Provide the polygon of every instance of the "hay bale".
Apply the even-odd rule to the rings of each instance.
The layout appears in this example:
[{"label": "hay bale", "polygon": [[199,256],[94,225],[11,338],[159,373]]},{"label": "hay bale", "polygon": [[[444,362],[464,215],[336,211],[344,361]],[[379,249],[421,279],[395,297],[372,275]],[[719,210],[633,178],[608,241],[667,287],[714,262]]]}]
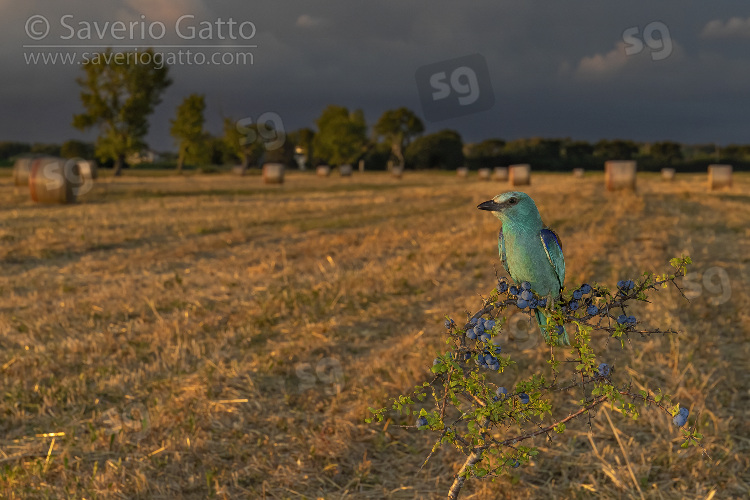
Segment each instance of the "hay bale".
[{"label": "hay bale", "polygon": [[572,171],[574,177],[577,178],[583,178],[585,173],[585,170],[582,168],[574,168]]},{"label": "hay bale", "polygon": [[624,190],[630,190],[635,191],[636,185],[636,177],[637,165],[635,161],[605,161],[605,183],[607,191]]},{"label": "hay bale", "polygon": [[467,178],[469,173],[469,171],[467,167],[458,167],[457,170],[457,176],[463,178]]},{"label": "hay bale", "polygon": [[709,190],[712,190],[724,188],[728,188],[732,186],[732,175],[733,169],[731,165],[721,164],[713,164],[708,166],[708,180]]},{"label": "hay bale", "polygon": [[284,165],[280,163],[264,163],[262,171],[262,179],[265,184],[282,184],[284,181]]},{"label": "hay bale", "polygon": [[478,171],[478,176],[480,180],[489,181],[491,178],[491,170],[488,168],[480,168]]},{"label": "hay bale", "polygon": [[676,172],[674,168],[662,168],[661,171],[661,176],[662,180],[670,182],[674,180],[675,175],[675,171]]},{"label": "hay bale", "polygon": [[345,177],[349,177],[352,175],[353,169],[351,165],[349,164],[345,164],[338,167],[340,176]]},{"label": "hay bale", "polygon": [[32,163],[39,156],[33,155],[25,155],[16,159],[13,169],[13,175],[14,185],[19,186],[28,186],[31,167]]},{"label": "hay bale", "polygon": [[509,166],[509,182],[511,186],[515,186],[530,185],[530,164],[517,164]]},{"label": "hay bale", "polygon": [[316,174],[317,176],[326,177],[330,175],[330,167],[327,165],[321,165],[316,168]]},{"label": "hay bale", "polygon": [[509,176],[508,169],[509,168],[505,167],[498,166],[494,168],[493,178],[497,181],[507,181]]},{"label": "hay bale", "polygon": [[78,163],[55,157],[40,157],[33,160],[28,181],[32,200],[39,203],[56,204],[62,204],[75,203],[79,187],[84,184],[85,180],[81,178]]}]

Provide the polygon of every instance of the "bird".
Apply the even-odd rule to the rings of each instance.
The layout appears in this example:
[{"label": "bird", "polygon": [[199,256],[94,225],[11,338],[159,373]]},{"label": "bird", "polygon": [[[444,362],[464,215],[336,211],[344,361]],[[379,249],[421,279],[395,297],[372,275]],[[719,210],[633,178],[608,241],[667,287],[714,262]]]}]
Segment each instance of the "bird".
[{"label": "bird", "polygon": [[[514,282],[519,285],[525,282],[531,283],[531,288],[539,297],[551,297],[550,302],[559,299],[564,283],[565,275],[565,264],[561,240],[554,231],[544,225],[537,207],[532,198],[526,193],[517,191],[509,191],[498,195],[493,198],[478,205],[478,209],[492,212],[502,222],[498,240],[498,249],[503,266]],[[548,318],[540,308],[535,308],[535,316],[545,341],[549,340],[549,332],[544,328],[548,323]],[[561,346],[571,345],[567,334],[563,326],[556,343]]]}]

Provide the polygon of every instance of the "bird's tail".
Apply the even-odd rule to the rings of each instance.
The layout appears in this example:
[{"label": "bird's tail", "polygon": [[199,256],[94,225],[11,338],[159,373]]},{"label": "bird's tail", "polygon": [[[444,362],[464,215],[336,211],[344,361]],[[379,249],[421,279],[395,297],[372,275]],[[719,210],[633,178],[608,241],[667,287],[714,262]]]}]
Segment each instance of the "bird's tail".
[{"label": "bird's tail", "polygon": [[[535,312],[536,318],[545,341],[549,341],[549,334],[546,328],[545,328],[548,324],[548,319],[546,315],[540,309],[536,309]],[[557,346],[569,346],[570,344],[569,338],[567,332],[563,325],[562,330],[562,334],[558,335],[557,340]]]}]

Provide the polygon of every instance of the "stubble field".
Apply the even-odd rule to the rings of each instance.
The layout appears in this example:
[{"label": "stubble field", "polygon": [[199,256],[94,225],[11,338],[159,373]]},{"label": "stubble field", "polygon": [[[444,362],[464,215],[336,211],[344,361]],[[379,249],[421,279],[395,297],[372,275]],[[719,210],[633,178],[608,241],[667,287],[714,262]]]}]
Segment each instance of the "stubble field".
[{"label": "stubble field", "polygon": [[[446,173],[408,173],[401,181],[382,173],[355,174],[351,179],[293,172],[283,186],[264,186],[258,176],[238,178],[227,175],[137,176],[130,173],[120,179],[104,178],[74,206],[36,206],[5,177],[0,177],[0,496],[7,498],[443,498],[463,458],[455,450],[443,449],[419,472],[436,435],[398,427],[413,418],[365,425],[368,406],[377,406],[431,378],[431,361],[444,344],[444,315],[462,319],[496,283],[498,220],[475,206],[508,188],[506,183],[460,180]],[[669,258],[689,253],[695,265],[683,284],[690,301],[671,288],[634,310],[646,326],[679,329],[679,336],[634,338],[624,349],[601,337],[594,342],[615,366],[614,381],[667,390],[698,419],[708,457],[697,448],[680,449],[680,432],[662,412],[646,411],[637,423],[602,408],[591,421],[579,420],[553,443],[536,437],[541,452],[531,464],[493,482],[468,480],[461,498],[746,498],[750,493],[750,376],[750,175],[736,174],[733,189],[707,193],[704,175],[679,175],[673,184],[641,174],[637,193],[605,193],[601,173],[576,179],[569,175],[535,174],[526,191],[534,198],[546,223],[558,231],[564,246],[568,286],[596,282],[610,285],[648,270],[666,273]],[[535,370],[548,371],[544,344],[516,337],[503,348],[518,364],[497,377],[506,387]]]}]

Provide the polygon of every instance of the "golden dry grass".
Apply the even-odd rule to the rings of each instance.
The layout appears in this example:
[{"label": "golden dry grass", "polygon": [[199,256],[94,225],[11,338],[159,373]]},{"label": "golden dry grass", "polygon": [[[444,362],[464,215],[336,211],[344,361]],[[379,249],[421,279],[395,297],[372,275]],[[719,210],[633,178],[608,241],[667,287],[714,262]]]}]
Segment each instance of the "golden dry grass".
[{"label": "golden dry grass", "polygon": [[[4,177],[0,179],[0,309],[3,436],[0,440],[0,496],[11,498],[442,498],[463,459],[454,451],[443,449],[418,473],[432,443],[430,433],[399,429],[397,423],[366,425],[367,406],[376,406],[428,379],[431,360],[443,344],[443,314],[458,318],[495,284],[497,220],[474,206],[507,188],[506,184],[459,179],[447,174],[408,174],[400,181],[376,172],[347,179],[292,173],[284,186],[263,186],[259,177],[204,176],[104,178],[77,206],[35,206]],[[665,272],[667,259],[688,252],[694,261],[689,304],[674,290],[661,292],[636,312],[647,325],[681,330],[679,337],[636,339],[624,349],[601,338],[595,343],[615,367],[615,381],[663,387],[697,416],[711,459],[678,446],[680,434],[664,414],[648,410],[637,423],[600,410],[590,426],[581,419],[555,442],[533,441],[543,451],[531,465],[495,482],[468,480],[461,498],[730,498],[750,495],[750,425],[746,416],[750,395],[750,226],[750,176],[736,174],[735,186],[726,192],[707,193],[705,176],[678,175],[675,183],[662,183],[656,175],[640,176],[638,194],[606,194],[601,176],[536,175],[527,190],[564,243],[568,285],[585,281],[609,284],[644,270]],[[504,345],[519,365],[501,376],[506,386],[547,364],[543,345],[524,351]],[[722,274],[727,273],[731,299],[719,305],[711,302]]]}]

